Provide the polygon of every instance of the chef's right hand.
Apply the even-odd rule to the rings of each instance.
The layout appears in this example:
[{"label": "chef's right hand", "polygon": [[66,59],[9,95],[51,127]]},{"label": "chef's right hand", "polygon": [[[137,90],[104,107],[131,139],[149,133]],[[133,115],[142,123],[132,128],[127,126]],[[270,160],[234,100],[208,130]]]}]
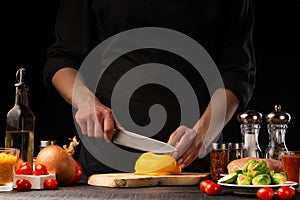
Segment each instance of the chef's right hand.
[{"label": "chef's right hand", "polygon": [[107,107],[102,104],[96,99],[94,103],[88,103],[86,102],[78,107],[78,109],[75,115],[75,118],[77,122],[81,129],[83,135],[87,135],[88,137],[103,138],[108,142],[112,140],[113,135],[115,127],[120,129],[122,127],[119,123],[115,118],[113,113],[111,109]]}]

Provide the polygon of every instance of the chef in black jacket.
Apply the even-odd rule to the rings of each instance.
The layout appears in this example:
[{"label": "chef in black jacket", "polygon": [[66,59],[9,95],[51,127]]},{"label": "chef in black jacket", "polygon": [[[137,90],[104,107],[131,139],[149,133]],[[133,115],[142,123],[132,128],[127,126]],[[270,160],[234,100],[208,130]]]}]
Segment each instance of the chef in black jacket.
[{"label": "chef in black jacket", "polygon": [[[178,151],[173,155],[184,170],[201,171],[209,171],[209,161],[208,156],[210,144],[214,141],[222,141],[222,129],[237,111],[245,109],[252,95],[255,82],[255,76],[256,70],[252,38],[254,16],[251,0],[241,0],[237,1],[229,0],[224,1],[220,0],[166,0],[162,1],[152,0],[62,0],[57,17],[55,32],[56,40],[48,49],[46,62],[43,73],[45,82],[48,87],[54,87],[65,100],[71,104],[76,110],[75,118],[82,135],[111,141],[113,134],[113,130],[122,126],[130,130],[126,125],[118,123],[111,108],[111,102],[112,84],[116,83],[123,73],[123,67],[133,68],[142,64],[153,63],[161,63],[172,67],[184,75],[190,82],[194,84],[193,88],[197,94],[199,105],[195,105],[203,112],[194,126],[190,127],[180,123],[181,112],[178,108],[178,100],[163,88],[153,84],[141,92],[137,92],[136,98],[131,98],[130,107],[130,113],[135,122],[142,126],[147,124],[150,117],[145,114],[150,106],[158,103],[164,106],[167,112],[166,124],[153,138],[166,142],[176,147]],[[95,93],[86,86],[83,75],[77,83],[76,95],[73,95],[73,91],[75,79],[84,60],[95,47],[107,39],[122,32],[142,27],[158,27],[176,31],[190,37],[202,46],[212,58],[218,69],[224,83],[222,87],[216,87],[210,95],[201,76],[197,76],[191,69],[190,63],[170,52],[159,49],[144,48],[133,51],[121,56],[110,65],[101,83]],[[113,167],[109,166],[93,157],[83,144],[80,153],[80,162],[87,176],[96,173],[103,173],[116,171]],[[216,106],[216,112],[226,110],[224,117],[220,116],[211,121],[212,111],[212,100],[218,100],[224,93],[226,100],[224,106]],[[91,101],[96,96],[96,102]]]}]

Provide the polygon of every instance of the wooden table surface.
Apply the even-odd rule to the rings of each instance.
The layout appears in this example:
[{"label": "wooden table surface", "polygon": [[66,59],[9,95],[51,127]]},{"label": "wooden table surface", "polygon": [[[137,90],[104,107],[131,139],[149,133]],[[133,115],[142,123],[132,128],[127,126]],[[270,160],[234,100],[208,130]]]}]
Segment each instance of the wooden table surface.
[{"label": "wooden table surface", "polygon": [[[201,192],[198,186],[190,186],[162,187],[155,187],[133,188],[111,188],[95,186],[91,186],[86,184],[79,184],[71,186],[59,187],[55,190],[43,190],[19,191],[15,190],[8,192],[0,192],[0,199],[7,200],[20,200],[18,199],[33,200],[37,199],[40,200],[49,200],[64,199],[77,200],[96,199],[107,200],[105,199],[114,200],[124,199],[137,200],[159,199],[166,200],[191,200],[195,199],[200,200],[200,199],[215,200],[244,200],[259,199],[254,195],[240,195],[229,193],[227,189],[223,189],[224,193],[220,195],[216,196],[208,195]],[[300,194],[298,191],[296,195],[293,199],[297,200],[298,199],[300,200]],[[275,197],[274,200],[279,199]]]}]

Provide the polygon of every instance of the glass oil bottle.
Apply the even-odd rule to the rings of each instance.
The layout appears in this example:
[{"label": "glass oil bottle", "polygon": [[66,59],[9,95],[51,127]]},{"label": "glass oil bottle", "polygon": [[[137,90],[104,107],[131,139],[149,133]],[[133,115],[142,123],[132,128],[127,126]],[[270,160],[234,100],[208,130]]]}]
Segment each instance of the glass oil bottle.
[{"label": "glass oil bottle", "polygon": [[31,109],[29,108],[28,103],[28,86],[25,82],[25,74],[26,68],[21,68],[16,72],[16,77],[18,82],[15,85],[16,89],[15,94],[15,103],[13,107],[7,112],[6,127],[5,147],[11,147],[20,149],[20,158],[25,162],[29,162],[33,167],[34,145],[34,136],[35,120],[35,116]]}]

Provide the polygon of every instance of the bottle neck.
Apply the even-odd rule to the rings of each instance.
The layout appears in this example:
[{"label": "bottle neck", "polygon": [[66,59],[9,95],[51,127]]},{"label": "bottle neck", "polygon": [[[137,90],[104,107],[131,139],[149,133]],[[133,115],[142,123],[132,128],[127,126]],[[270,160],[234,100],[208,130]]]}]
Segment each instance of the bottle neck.
[{"label": "bottle neck", "polygon": [[22,86],[20,87],[16,87],[15,102],[16,105],[24,105],[28,107],[28,88],[26,87],[22,87]]}]

